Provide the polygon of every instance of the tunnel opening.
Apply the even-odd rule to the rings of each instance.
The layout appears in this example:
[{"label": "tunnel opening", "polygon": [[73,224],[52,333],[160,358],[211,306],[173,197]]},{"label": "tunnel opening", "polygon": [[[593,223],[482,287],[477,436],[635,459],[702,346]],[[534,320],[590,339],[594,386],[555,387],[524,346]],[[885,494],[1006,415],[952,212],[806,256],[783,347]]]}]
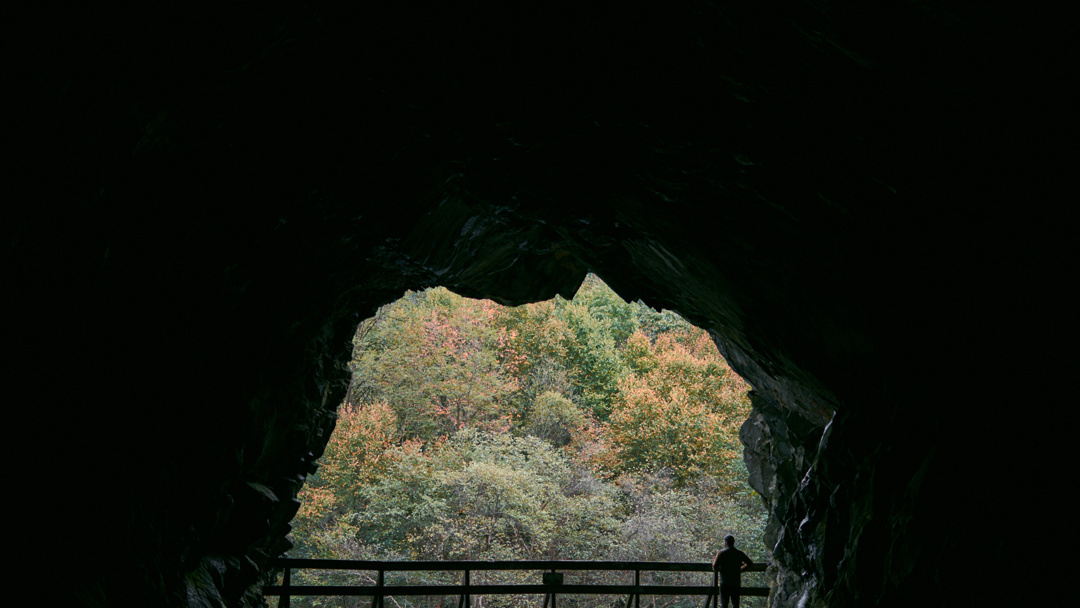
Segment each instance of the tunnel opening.
[{"label": "tunnel opening", "polygon": [[[573,296],[505,308],[489,300],[467,299],[441,287],[408,292],[356,326],[348,385],[326,450],[298,496],[302,504],[293,523],[291,557],[356,560],[522,560],[553,559],[709,563],[728,533],[759,563],[769,561],[764,539],[768,505],[750,486],[737,433],[750,414],[749,386],[726,364],[709,335],[674,312],[624,300],[591,272]],[[294,573],[293,584],[373,584],[374,572],[312,571]],[[647,583],[705,585],[703,573],[645,573]],[[447,584],[451,573],[397,573],[386,580]],[[569,573],[574,582],[617,585],[626,573]],[[651,595],[644,602],[657,608],[692,606],[701,598]],[[536,597],[495,596],[473,600],[484,606],[534,605]],[[293,598],[293,605],[368,605],[372,600]],[[606,606],[620,599],[606,596],[571,596],[564,600],[575,606]],[[509,584],[528,579],[524,572],[489,572],[483,582]],[[393,599],[401,607],[440,606],[445,597]],[[762,573],[746,573],[744,586],[766,585]],[[764,605],[765,598],[744,598],[744,605]]]}]

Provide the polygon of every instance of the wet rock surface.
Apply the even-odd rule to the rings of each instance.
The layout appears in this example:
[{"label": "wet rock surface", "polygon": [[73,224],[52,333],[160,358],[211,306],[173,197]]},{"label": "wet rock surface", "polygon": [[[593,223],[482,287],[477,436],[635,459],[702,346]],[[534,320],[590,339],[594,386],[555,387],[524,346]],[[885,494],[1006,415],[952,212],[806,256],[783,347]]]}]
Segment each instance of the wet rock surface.
[{"label": "wet rock surface", "polygon": [[998,43],[1015,22],[967,4],[888,2],[869,11],[854,4],[677,3],[646,11],[623,5],[425,6],[266,2],[250,12],[195,4],[128,13],[78,9],[29,19],[14,40],[30,60],[20,65],[15,144],[22,151],[6,226],[13,386],[11,429],[34,429],[14,444],[20,455],[35,454],[20,521],[28,521],[27,556],[87,555],[60,592],[85,605],[254,606],[269,557],[286,552],[295,497],[333,429],[354,324],[406,290],[436,285],[513,305],[573,293],[586,272],[596,272],[623,297],[676,311],[713,334],[723,354],[755,388],[754,413],[741,430],[751,479],[770,507],[775,606],[969,605],[982,591],[948,583],[980,578],[980,566],[957,555],[1000,561],[996,479],[1021,477],[1039,457],[1033,450],[997,450],[1011,423],[982,414],[1008,394],[994,378],[1014,341],[989,329],[1019,309],[997,286],[1023,291],[1019,221],[1008,202],[1033,198],[1006,170],[1025,133],[1039,132],[1018,105],[1033,94],[1029,72]]}]

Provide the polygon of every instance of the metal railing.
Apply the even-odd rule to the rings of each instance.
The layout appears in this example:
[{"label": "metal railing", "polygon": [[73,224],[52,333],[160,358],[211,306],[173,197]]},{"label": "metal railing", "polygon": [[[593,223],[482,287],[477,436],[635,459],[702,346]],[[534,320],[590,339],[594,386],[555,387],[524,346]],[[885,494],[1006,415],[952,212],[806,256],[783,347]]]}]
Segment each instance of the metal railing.
[{"label": "metal railing", "polygon": [[[627,595],[626,608],[640,608],[640,595],[706,596],[703,608],[715,608],[719,591],[717,573],[713,572],[712,585],[661,585],[641,583],[641,572],[712,572],[711,564],[686,562],[631,562],[562,560],[534,561],[380,561],[277,558],[270,561],[270,567],[282,569],[282,584],[264,587],[263,596],[279,597],[279,608],[289,608],[291,596],[372,596],[371,608],[384,608],[383,599],[388,596],[422,596],[459,595],[458,608],[471,608],[471,595],[544,595],[543,608],[556,608],[557,595]],[[299,569],[367,571],[378,573],[374,585],[291,585],[291,571]],[[463,572],[460,584],[387,585],[384,573],[408,571]],[[541,584],[475,584],[470,581],[470,573],[482,571],[504,571],[529,570],[543,572]],[[609,584],[563,584],[563,571],[622,571],[634,573],[634,583],[625,585]],[[768,596],[768,587],[742,587],[739,595],[762,597]],[[763,572],[768,565],[762,563],[749,567],[745,572]]]}]

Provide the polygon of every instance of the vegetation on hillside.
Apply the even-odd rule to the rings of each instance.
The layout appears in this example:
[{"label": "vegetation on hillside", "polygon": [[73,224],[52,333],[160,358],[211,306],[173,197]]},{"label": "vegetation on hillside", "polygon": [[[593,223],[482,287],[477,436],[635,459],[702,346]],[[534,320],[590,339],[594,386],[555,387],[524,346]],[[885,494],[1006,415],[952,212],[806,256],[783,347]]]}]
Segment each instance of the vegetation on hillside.
[{"label": "vegetation on hillside", "polygon": [[[671,313],[624,301],[592,274],[572,300],[559,299],[511,308],[458,296],[442,288],[408,293],[361,324],[356,332],[349,393],[318,471],[305,484],[293,534],[295,557],[394,560],[490,560],[555,559],[709,561],[726,533],[735,533],[743,549],[760,560],[765,513],[760,500],[748,486],[736,432],[749,413],[748,386],[728,368],[707,333]],[[294,598],[296,605],[367,605],[363,599]],[[313,574],[321,582],[361,582],[369,573]],[[487,597],[474,600],[493,607],[536,600]],[[397,605],[439,605],[438,598],[396,598]],[[411,573],[411,582],[436,582],[444,575]],[[593,597],[570,600],[576,604],[599,605],[611,601]],[[524,573],[508,572],[492,576],[509,583]],[[655,598],[658,605],[678,603],[678,598]]]}]

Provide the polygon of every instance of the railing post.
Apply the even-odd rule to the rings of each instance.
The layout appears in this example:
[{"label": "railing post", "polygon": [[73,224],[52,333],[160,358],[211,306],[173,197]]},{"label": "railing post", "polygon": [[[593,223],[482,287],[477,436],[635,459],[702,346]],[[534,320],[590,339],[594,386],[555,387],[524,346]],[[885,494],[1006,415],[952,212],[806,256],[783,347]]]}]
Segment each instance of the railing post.
[{"label": "railing post", "polygon": [[384,570],[380,569],[377,576],[377,592],[373,597],[372,608],[383,608],[384,600],[381,592],[384,586]]},{"label": "railing post", "polygon": [[[542,573],[543,585],[547,587],[554,586],[561,586],[563,583],[563,574],[558,572],[554,567],[550,573]],[[547,608],[549,598],[550,596],[551,608],[555,608],[556,602],[556,592],[552,591],[551,593],[545,593],[544,598],[544,607]]]},{"label": "railing post", "polygon": [[718,604],[718,571],[713,571],[713,579],[712,586],[713,588],[712,593],[706,596],[706,601],[703,608],[710,608],[710,603],[713,608],[717,608]]},{"label": "railing post", "polygon": [[[634,608],[640,608],[640,593],[634,593],[628,596],[626,608],[632,608],[632,603]],[[640,587],[640,569],[635,569],[634,582],[634,587]]]},{"label": "railing post", "polygon": [[288,592],[290,585],[290,573],[291,569],[287,566],[283,569],[282,594],[279,598],[279,608],[289,608],[290,604],[290,596]]}]

